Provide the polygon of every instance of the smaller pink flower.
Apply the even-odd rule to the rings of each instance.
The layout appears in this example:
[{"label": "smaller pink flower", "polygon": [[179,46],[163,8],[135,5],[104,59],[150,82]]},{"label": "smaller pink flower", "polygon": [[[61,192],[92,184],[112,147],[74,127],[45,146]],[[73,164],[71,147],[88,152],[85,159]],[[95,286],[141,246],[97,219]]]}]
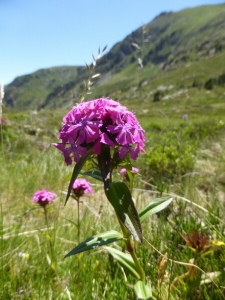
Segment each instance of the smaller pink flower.
[{"label": "smaller pink flower", "polygon": [[183,120],[187,120],[188,118],[188,114],[184,114],[183,116]]},{"label": "smaller pink flower", "polygon": [[93,190],[90,183],[83,178],[77,178],[74,183],[72,189],[72,190],[77,198],[79,198],[85,194],[93,194]]},{"label": "smaller pink flower", "polygon": [[[127,170],[124,168],[123,167],[120,171],[120,175],[121,174],[126,178],[124,179],[129,180],[128,173],[127,175]],[[131,171],[133,174],[137,174],[139,171],[139,169],[134,167],[133,166]]]},{"label": "smaller pink flower", "polygon": [[7,121],[6,117],[2,117],[1,119],[1,123],[4,124],[8,123],[7,122]]},{"label": "smaller pink flower", "polygon": [[43,207],[44,207],[50,203],[53,202],[51,201],[57,197],[57,195],[56,194],[51,192],[47,190],[39,190],[37,191],[36,191],[32,199],[31,200],[32,202],[36,202],[37,203]]}]

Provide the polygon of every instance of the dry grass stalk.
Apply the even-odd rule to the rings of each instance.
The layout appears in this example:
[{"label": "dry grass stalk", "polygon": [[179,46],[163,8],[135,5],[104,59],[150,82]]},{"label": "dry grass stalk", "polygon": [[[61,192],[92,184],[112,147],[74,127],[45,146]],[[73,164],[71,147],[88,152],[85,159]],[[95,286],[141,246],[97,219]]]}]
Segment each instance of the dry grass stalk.
[{"label": "dry grass stalk", "polygon": [[158,270],[158,280],[162,279],[162,277],[164,274],[165,267],[168,259],[168,255],[167,252],[166,252],[159,263]]}]

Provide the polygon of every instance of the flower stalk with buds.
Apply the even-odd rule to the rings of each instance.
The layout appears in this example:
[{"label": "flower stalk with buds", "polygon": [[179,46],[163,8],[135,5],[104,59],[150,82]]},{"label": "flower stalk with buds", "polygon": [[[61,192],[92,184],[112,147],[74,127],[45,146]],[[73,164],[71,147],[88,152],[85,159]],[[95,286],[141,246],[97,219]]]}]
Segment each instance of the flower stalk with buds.
[{"label": "flower stalk with buds", "polygon": [[74,182],[72,188],[72,198],[74,198],[76,200],[77,204],[77,225],[78,231],[77,235],[78,239],[78,243],[80,240],[80,198],[85,195],[88,194],[93,194],[93,190],[90,183],[83,178],[77,178]]}]

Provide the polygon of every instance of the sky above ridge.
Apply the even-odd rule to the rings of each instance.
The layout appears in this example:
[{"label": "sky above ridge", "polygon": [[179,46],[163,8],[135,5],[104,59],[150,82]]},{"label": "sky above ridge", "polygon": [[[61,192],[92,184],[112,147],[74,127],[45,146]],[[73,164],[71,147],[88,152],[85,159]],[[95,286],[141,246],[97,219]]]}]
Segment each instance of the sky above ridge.
[{"label": "sky above ridge", "polygon": [[73,0],[0,0],[0,83],[8,84],[16,77],[34,72],[39,69],[57,66],[68,65],[84,65],[92,62],[92,53],[97,56],[98,49],[108,45],[107,50],[110,50],[114,44],[122,40],[130,33],[143,25],[148,23],[162,12],[176,11],[197,6],[221,3],[225,1],[193,0],[184,0],[180,1],[174,0],[169,1],[131,0],[82,0],[84,1]]}]

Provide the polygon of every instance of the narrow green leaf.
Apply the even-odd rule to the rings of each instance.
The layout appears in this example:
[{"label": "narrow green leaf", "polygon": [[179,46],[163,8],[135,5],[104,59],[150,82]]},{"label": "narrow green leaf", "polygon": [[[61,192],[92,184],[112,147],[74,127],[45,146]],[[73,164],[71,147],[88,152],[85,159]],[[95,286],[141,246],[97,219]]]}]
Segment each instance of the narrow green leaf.
[{"label": "narrow green leaf", "polygon": [[81,171],[80,174],[87,176],[89,176],[102,182],[102,178],[101,173],[99,170],[95,170],[86,172]]},{"label": "narrow green leaf", "polygon": [[107,197],[110,202],[114,208],[118,216],[125,226],[129,231],[134,238],[134,239],[140,243],[142,243],[143,238],[142,235],[141,223],[140,222],[139,217],[130,192],[127,186],[124,182],[117,181],[109,184],[109,189],[105,191]]},{"label": "narrow green leaf", "polygon": [[73,225],[77,227],[79,226],[75,223],[75,222],[70,220],[66,218],[64,219]]},{"label": "narrow green leaf", "polygon": [[164,209],[172,202],[173,198],[163,197],[165,198],[158,198],[153,200],[144,208],[139,212],[139,217],[141,222],[143,222],[147,217],[160,211]]},{"label": "narrow green leaf", "polygon": [[104,249],[106,249],[120,264],[128,270],[138,279],[140,278],[140,276],[136,270],[136,267],[132,258],[130,254],[122,252],[122,251],[116,249],[111,247],[105,246]]},{"label": "narrow green leaf", "polygon": [[83,252],[93,249],[95,249],[101,246],[109,244],[124,238],[123,237],[122,234],[116,231],[112,230],[107,232],[101,233],[87,239],[83,242],[78,245],[68,253],[65,257],[65,258]]},{"label": "narrow green leaf", "polygon": [[75,164],[75,165],[70,182],[68,189],[68,190],[65,202],[65,206],[68,200],[69,199],[73,184],[84,165],[86,161],[89,157],[91,153],[91,149],[90,149],[85,157],[81,157],[79,162]]},{"label": "narrow green leaf", "polygon": [[72,174],[71,172],[70,174],[69,174],[64,178],[64,182],[69,182],[71,180]]},{"label": "narrow green leaf", "polygon": [[138,300],[149,300],[153,299],[152,297],[152,293],[151,286],[150,282],[144,282],[139,280],[139,282],[138,280],[134,286],[134,290],[138,298]]},{"label": "narrow green leaf", "polygon": [[133,188],[134,177],[133,173],[129,170],[127,170],[127,174],[129,179],[129,184],[131,192]]}]

